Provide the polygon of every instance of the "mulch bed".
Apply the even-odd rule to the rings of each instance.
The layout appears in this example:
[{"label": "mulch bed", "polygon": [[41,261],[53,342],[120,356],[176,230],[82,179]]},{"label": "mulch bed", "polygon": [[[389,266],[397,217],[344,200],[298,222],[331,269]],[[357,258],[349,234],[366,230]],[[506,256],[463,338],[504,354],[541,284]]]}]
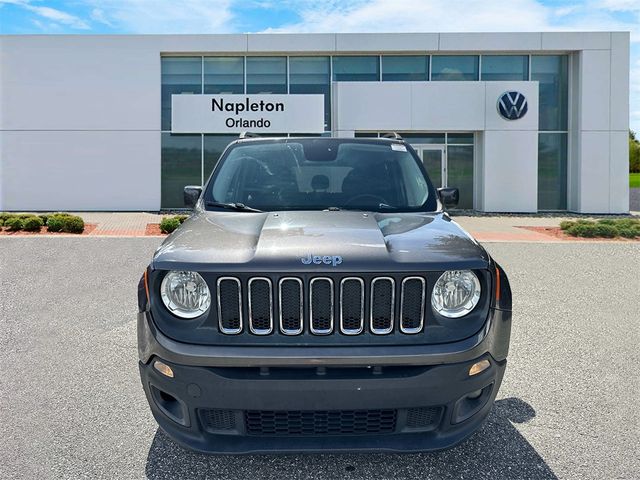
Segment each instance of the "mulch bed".
[{"label": "mulch bed", "polygon": [[0,228],[0,235],[13,236],[36,236],[46,234],[46,235],[63,236],[68,236],[89,235],[97,226],[97,224],[89,224],[85,223],[84,231],[80,234],[73,233],[59,232],[48,232],[46,227],[42,226],[39,232],[22,231],[22,230],[13,232],[8,230],[4,227]]},{"label": "mulch bed", "polygon": [[563,240],[578,241],[614,241],[618,242],[622,241],[631,242],[636,242],[640,241],[640,238],[631,239],[622,237],[611,238],[597,237],[592,238],[576,237],[567,234],[559,227],[550,227],[528,226],[518,226],[517,228],[528,230],[547,235]]},{"label": "mulch bed", "polygon": [[168,235],[162,232],[161,232],[159,223],[149,223],[146,225],[145,236],[165,236]]}]

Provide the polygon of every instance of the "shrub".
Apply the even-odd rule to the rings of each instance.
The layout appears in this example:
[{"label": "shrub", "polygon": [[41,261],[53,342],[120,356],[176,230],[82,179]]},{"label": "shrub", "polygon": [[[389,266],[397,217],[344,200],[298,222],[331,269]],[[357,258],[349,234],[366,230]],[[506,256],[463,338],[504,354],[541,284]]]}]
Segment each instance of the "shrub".
[{"label": "shrub", "polygon": [[623,227],[618,230],[618,234],[622,237],[627,238],[631,238],[640,237],[640,228]]},{"label": "shrub", "polygon": [[178,219],[181,225],[189,216],[187,215],[177,215],[172,218],[174,218]]},{"label": "shrub", "polygon": [[18,231],[22,229],[22,219],[16,216],[12,216],[12,217],[7,218],[4,223],[8,228],[9,231]]},{"label": "shrub", "polygon": [[609,225],[614,226],[618,224],[619,222],[619,221],[612,219],[600,219],[599,221],[598,219],[598,224],[603,225]]},{"label": "shrub", "polygon": [[0,230],[1,228],[4,224],[4,219],[0,218]]},{"label": "shrub", "polygon": [[49,215],[50,214],[39,214],[38,216],[42,221],[44,226],[45,225],[46,225]]},{"label": "shrub", "polygon": [[568,229],[576,223],[572,221],[563,221],[560,223],[560,227],[563,231]]},{"label": "shrub", "polygon": [[171,233],[177,229],[181,224],[180,220],[175,217],[166,217],[162,219],[160,225],[160,229],[162,233]]},{"label": "shrub", "polygon": [[39,232],[44,223],[40,217],[34,215],[34,216],[27,217],[21,220],[22,225],[22,229],[26,231],[37,231]]},{"label": "shrub", "polygon": [[596,236],[606,238],[612,238],[616,237],[618,233],[618,229],[612,224],[598,223],[595,227]]},{"label": "shrub", "polygon": [[47,230],[50,232],[58,232],[62,231],[64,223],[64,219],[65,217],[55,214],[48,217],[47,224]]},{"label": "shrub", "polygon": [[565,231],[570,235],[580,237],[591,238],[596,237],[596,228],[595,224],[576,223]]},{"label": "shrub", "polygon": [[78,234],[83,232],[85,227],[83,219],[81,217],[73,215],[67,215],[69,216],[58,217],[62,219],[63,226],[62,229],[63,232],[72,233],[78,233]]},{"label": "shrub", "polygon": [[634,218],[608,218],[601,219],[596,222],[588,220],[578,220],[573,222],[569,221],[561,222],[561,228],[568,234],[574,236],[591,238],[595,237],[610,238],[614,238],[620,236],[627,238],[633,238],[640,235],[640,219]]}]

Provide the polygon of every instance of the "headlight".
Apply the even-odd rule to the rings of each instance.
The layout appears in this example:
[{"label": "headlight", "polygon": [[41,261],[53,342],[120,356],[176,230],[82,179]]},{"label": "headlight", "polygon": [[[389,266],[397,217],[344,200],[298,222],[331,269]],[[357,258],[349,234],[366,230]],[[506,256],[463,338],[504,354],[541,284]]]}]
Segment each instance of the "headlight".
[{"label": "headlight", "polygon": [[481,290],[480,283],[476,275],[471,270],[455,270],[451,271],[447,271],[441,275],[434,287],[431,300],[433,308],[441,315],[450,318],[458,318],[463,316],[472,311],[479,301]]},{"label": "headlight", "polygon": [[170,271],[164,278],[161,284],[161,296],[164,304],[170,312],[179,317],[184,318],[194,318],[200,316],[209,308],[211,301],[211,297],[209,289],[203,278],[197,272],[181,271]]}]

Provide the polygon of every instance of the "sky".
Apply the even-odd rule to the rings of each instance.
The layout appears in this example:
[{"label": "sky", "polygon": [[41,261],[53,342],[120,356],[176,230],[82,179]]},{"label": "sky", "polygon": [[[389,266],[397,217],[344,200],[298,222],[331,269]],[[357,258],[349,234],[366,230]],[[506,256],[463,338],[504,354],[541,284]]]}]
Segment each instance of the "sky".
[{"label": "sky", "polygon": [[0,34],[118,34],[185,33],[308,32],[479,32],[502,31],[520,32],[531,31],[631,31],[630,127],[640,134],[640,0],[500,0],[224,0],[0,0]]}]

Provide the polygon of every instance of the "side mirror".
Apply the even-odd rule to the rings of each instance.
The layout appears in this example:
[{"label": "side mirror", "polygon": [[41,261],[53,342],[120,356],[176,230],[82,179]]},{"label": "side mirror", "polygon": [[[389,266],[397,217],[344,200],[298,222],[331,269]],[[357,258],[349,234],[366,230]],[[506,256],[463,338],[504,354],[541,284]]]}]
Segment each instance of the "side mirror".
[{"label": "side mirror", "polygon": [[437,190],[440,200],[445,207],[453,207],[457,205],[459,201],[459,192],[458,188],[452,188],[446,187],[448,188],[438,188]]},{"label": "side mirror", "polygon": [[184,186],[183,196],[184,202],[187,207],[194,208],[202,192],[202,186]]}]

